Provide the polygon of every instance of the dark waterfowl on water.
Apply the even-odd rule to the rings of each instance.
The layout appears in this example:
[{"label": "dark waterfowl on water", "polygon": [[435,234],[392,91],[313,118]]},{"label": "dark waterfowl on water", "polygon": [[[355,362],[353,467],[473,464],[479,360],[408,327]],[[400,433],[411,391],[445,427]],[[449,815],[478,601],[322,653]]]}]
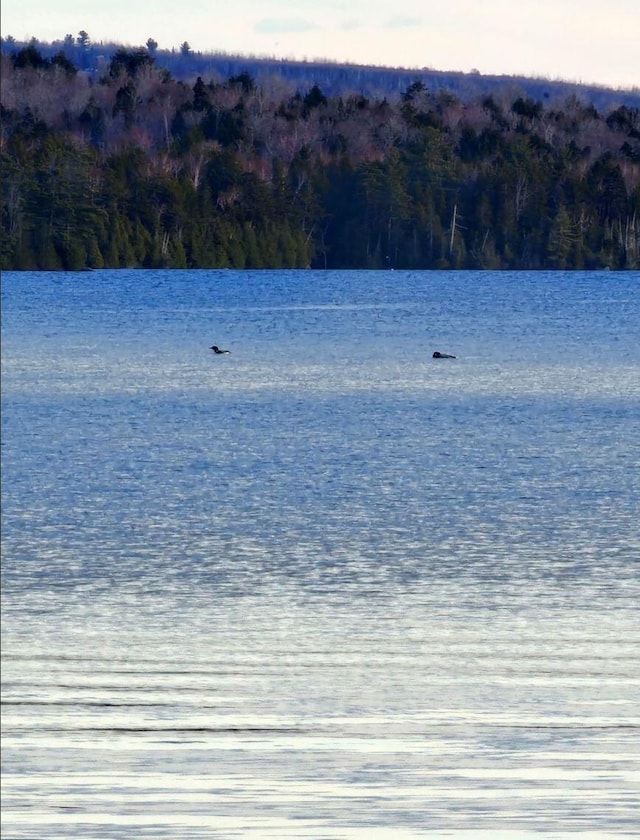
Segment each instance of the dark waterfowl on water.
[{"label": "dark waterfowl on water", "polygon": [[213,345],[210,349],[216,354],[230,354],[231,351],[224,349],[222,349],[215,345]]},{"label": "dark waterfowl on water", "polygon": [[433,354],[432,358],[437,359],[454,359],[457,357],[456,356],[449,354],[443,353],[436,351]]}]

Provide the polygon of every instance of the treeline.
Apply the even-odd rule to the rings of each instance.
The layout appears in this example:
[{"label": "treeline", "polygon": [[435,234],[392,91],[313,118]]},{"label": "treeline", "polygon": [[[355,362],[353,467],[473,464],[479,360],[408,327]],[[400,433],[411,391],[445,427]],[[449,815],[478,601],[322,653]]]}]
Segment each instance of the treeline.
[{"label": "treeline", "polygon": [[[374,99],[384,97],[394,100],[415,81],[420,81],[433,92],[447,90],[466,103],[490,95],[503,94],[508,89],[512,102],[520,96],[556,105],[565,101],[571,96],[587,101],[605,113],[624,105],[631,108],[640,107],[640,86],[629,89],[615,89],[601,85],[586,84],[548,78],[481,74],[478,70],[467,73],[423,67],[419,69],[352,64],[332,61],[280,59],[273,57],[229,54],[225,52],[195,52],[185,40],[178,48],[161,49],[155,39],[148,38],[144,48],[157,63],[168,70],[174,78],[193,84],[198,76],[219,82],[248,72],[260,85],[279,77],[294,89],[307,90],[317,83],[327,96],[348,96],[355,93]],[[0,38],[0,50],[7,55],[29,46],[35,46],[44,58],[65,57],[82,70],[99,78],[111,58],[123,45],[92,40],[86,31],[81,30],[76,37],[68,33],[64,38],[47,43],[33,39],[27,42],[19,42],[10,35]]]},{"label": "treeline", "polygon": [[632,269],[640,267],[640,109],[623,105],[605,113],[574,97],[555,107],[525,96],[492,95],[464,102],[446,90],[431,91],[422,81],[413,81],[397,99],[326,95],[317,83],[306,90],[293,90],[280,77],[257,84],[247,72],[220,81],[177,82],[148,49],[117,49],[99,77],[83,71],[62,52],[46,57],[33,44],[3,56],[0,155],[2,192],[0,261],[3,269],[70,269],[110,267],[527,268],[593,268]]}]

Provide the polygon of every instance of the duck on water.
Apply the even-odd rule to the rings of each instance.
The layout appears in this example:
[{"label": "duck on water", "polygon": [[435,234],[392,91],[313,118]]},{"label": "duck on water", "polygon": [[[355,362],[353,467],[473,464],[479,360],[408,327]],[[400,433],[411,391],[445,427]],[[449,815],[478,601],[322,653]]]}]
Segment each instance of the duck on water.
[{"label": "duck on water", "polygon": [[434,351],[432,358],[437,359],[455,359],[456,357],[457,356],[445,353],[442,353],[438,351]]},{"label": "duck on water", "polygon": [[217,345],[214,345],[209,348],[216,354],[219,355],[226,354],[230,354],[231,351],[224,349],[219,348]]}]

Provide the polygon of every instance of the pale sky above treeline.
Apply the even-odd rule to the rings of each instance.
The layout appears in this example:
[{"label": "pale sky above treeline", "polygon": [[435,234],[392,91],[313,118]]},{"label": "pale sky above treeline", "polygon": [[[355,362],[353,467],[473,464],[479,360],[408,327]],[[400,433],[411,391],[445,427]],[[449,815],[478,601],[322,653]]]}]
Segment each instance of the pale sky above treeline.
[{"label": "pale sky above treeline", "polygon": [[640,87],[640,2],[636,0],[511,0],[448,0],[436,3],[429,0],[289,0],[188,0],[184,5],[169,0],[32,0],[1,0],[1,34],[23,40],[33,37],[48,42],[85,30],[93,42],[112,42],[128,46],[142,46],[152,37],[162,49],[178,48],[186,40],[194,51],[312,60],[323,59],[368,65],[462,71],[477,70],[484,74],[522,75],[625,88]]}]

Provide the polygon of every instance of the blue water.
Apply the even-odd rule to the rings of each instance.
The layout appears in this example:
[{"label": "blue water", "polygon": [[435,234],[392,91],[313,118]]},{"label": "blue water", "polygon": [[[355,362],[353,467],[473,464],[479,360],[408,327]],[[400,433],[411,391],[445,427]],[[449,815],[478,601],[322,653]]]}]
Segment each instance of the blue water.
[{"label": "blue water", "polygon": [[[12,838],[247,837],[252,838],[583,837],[634,836],[640,828],[640,621],[640,275],[636,273],[238,272],[101,271],[77,274],[4,274],[2,286],[3,398],[3,836]],[[456,354],[456,360],[433,360],[433,350]],[[232,351],[215,357],[213,343]]]}]

